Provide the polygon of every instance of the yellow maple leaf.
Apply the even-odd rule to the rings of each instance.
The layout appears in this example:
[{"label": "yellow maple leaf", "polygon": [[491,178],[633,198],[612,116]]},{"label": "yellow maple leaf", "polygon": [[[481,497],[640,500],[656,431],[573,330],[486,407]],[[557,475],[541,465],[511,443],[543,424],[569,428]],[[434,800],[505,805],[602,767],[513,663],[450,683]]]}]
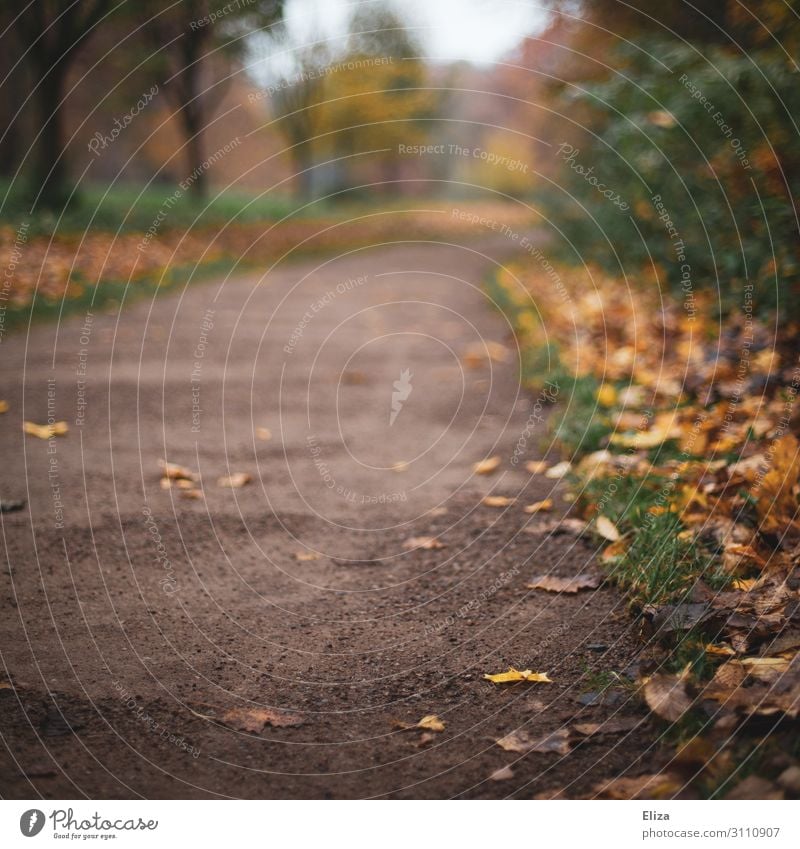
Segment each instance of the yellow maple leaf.
[{"label": "yellow maple leaf", "polygon": [[511,666],[507,672],[494,674],[483,674],[485,679],[497,684],[521,682],[522,681],[533,683],[553,683],[545,673],[535,673],[530,670],[519,671]]}]

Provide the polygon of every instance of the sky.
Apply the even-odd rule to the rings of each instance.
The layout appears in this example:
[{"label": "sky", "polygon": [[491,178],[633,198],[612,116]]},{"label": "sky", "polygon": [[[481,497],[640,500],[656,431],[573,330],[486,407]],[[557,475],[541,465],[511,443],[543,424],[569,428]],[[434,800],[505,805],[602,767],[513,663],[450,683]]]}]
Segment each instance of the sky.
[{"label": "sky", "polygon": [[[542,27],[545,17],[541,0],[388,0],[391,6],[417,35],[426,58],[432,62],[443,63],[463,60],[477,64],[490,64],[509,52],[525,35]],[[346,32],[348,20],[356,3],[351,0],[288,0],[285,9],[286,24],[293,43],[300,44],[322,38],[341,39]],[[271,76],[268,67],[252,69],[258,75]],[[284,63],[277,59],[278,67]]]}]

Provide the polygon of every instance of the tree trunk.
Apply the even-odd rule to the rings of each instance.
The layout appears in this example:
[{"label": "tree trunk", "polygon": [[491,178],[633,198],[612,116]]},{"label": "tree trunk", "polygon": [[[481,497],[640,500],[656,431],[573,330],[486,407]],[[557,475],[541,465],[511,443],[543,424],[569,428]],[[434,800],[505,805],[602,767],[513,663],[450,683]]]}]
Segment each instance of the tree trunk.
[{"label": "tree trunk", "polygon": [[62,206],[68,198],[67,173],[64,134],[64,112],[62,104],[66,68],[49,68],[40,76],[41,82],[36,93],[38,105],[41,132],[38,144],[35,191],[38,197],[37,206],[49,209],[56,209]]},{"label": "tree trunk", "polygon": [[189,173],[191,179],[190,190],[195,197],[200,200],[206,199],[208,195],[208,177],[203,154],[203,131],[202,112],[198,100],[197,99],[185,105],[182,111],[184,128],[186,136],[186,157],[188,161]]}]

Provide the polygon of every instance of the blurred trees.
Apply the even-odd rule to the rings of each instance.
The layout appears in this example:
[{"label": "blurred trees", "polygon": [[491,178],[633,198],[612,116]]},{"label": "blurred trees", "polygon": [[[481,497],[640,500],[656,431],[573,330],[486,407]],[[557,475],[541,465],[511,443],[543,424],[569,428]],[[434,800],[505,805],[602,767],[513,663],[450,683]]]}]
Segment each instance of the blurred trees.
[{"label": "blurred trees", "polygon": [[[36,0],[18,13],[4,8],[0,13],[0,22],[4,27],[1,46],[6,92],[13,90],[14,100],[5,97],[7,118],[0,141],[0,150],[4,155],[3,170],[11,175],[27,156],[22,134],[31,135],[36,148],[32,180],[33,193],[40,208],[59,209],[72,192],[67,159],[66,101],[74,83],[78,56],[91,56],[86,71],[109,66],[108,54],[112,52],[124,57],[125,72],[107,85],[120,85],[132,104],[140,98],[142,76],[157,83],[171,103],[184,135],[186,158],[192,189],[199,197],[207,193],[207,168],[202,141],[205,130],[244,49],[244,39],[249,33],[275,24],[282,16],[283,0],[234,0],[226,4],[215,4],[207,0],[184,0],[168,4],[155,0]],[[20,117],[28,93],[35,102],[35,127],[33,131]]]},{"label": "blurred trees", "polygon": [[[769,309],[797,296],[800,277],[800,243],[795,198],[800,195],[800,151],[797,118],[800,113],[797,55],[800,33],[797,1],[765,0],[757,8],[731,0],[669,5],[648,0],[593,0],[589,2],[555,4],[569,50],[561,54],[543,103],[559,117],[550,127],[552,173],[557,187],[541,194],[547,213],[564,225],[565,240],[580,254],[624,274],[648,268],[686,298],[699,288],[717,289],[721,301],[741,305],[752,284],[755,309]],[[629,211],[611,202],[599,187],[623,198]]]},{"label": "blurred trees", "polygon": [[244,53],[244,36],[254,31],[269,28],[282,18],[283,0],[236,0],[218,8],[206,0],[186,0],[168,7],[160,0],[148,0],[143,5],[147,12],[144,32],[153,51],[150,63],[156,76],[162,81],[165,95],[170,99],[184,134],[186,159],[191,182],[191,190],[198,198],[206,198],[208,191],[208,181],[203,134],[210,118],[226,91],[233,63]]},{"label": "blurred trees", "polygon": [[436,94],[426,88],[427,72],[417,44],[399,17],[385,4],[366,3],[358,6],[351,20],[345,48],[338,54],[317,44],[295,50],[295,70],[275,85],[272,103],[278,114],[278,126],[287,138],[294,161],[299,192],[308,196],[312,191],[311,172],[317,171],[316,181],[326,193],[350,189],[360,182],[390,183],[401,177],[399,146],[425,143],[429,132],[429,119],[436,114]]},{"label": "blurred trees", "polygon": [[32,94],[36,101],[38,117],[38,152],[36,163],[37,202],[44,207],[56,207],[64,203],[68,196],[67,167],[65,156],[64,101],[66,93],[67,76],[78,53],[88,38],[107,16],[112,7],[112,0],[35,0],[14,18],[13,25],[34,80]]}]

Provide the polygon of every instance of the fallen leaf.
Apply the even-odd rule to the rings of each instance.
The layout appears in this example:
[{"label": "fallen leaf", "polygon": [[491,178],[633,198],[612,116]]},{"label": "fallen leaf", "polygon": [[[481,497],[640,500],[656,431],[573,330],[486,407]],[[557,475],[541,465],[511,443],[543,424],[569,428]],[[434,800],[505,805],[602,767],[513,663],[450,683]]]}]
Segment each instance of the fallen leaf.
[{"label": "fallen leaf", "polygon": [[563,461],[555,465],[545,471],[545,477],[552,479],[560,479],[570,472],[572,468],[571,464],[567,461]]},{"label": "fallen leaf", "polygon": [[425,716],[416,723],[411,723],[400,720],[394,720],[393,725],[397,728],[404,731],[418,730],[422,730],[430,732],[443,732],[445,729],[445,723],[435,714]]},{"label": "fallen leaf", "polygon": [[183,478],[175,480],[165,477],[160,478],[160,487],[165,490],[171,489],[173,487],[184,490],[191,490],[195,488],[195,481]]},{"label": "fallen leaf", "polygon": [[482,460],[474,464],[473,468],[474,474],[487,475],[492,473],[501,465],[501,459],[498,455]]},{"label": "fallen leaf", "polygon": [[8,412],[9,406],[8,402],[4,400],[0,400],[0,414]]},{"label": "fallen leaf", "polygon": [[551,733],[534,739],[526,730],[518,730],[495,741],[503,750],[523,754],[532,752],[566,754],[570,752],[569,731],[565,728],[561,728]]},{"label": "fallen leaf", "polygon": [[516,499],[503,496],[487,496],[482,499],[482,503],[486,506],[496,508],[500,508],[508,506],[514,503]]},{"label": "fallen leaf", "polygon": [[756,499],[756,511],[761,521],[761,529],[768,532],[779,530],[793,518],[798,506],[794,490],[800,476],[800,444],[792,434],[787,434],[774,442],[769,470],[751,493]]},{"label": "fallen leaf", "polygon": [[226,477],[220,477],[217,482],[218,486],[226,488],[240,488],[250,483],[252,479],[250,474],[242,472],[238,472]]},{"label": "fallen leaf", "polygon": [[545,574],[534,577],[530,583],[526,584],[526,588],[543,590],[549,592],[574,594],[583,589],[596,589],[600,584],[600,576],[589,574],[581,574],[567,578]]},{"label": "fallen leaf", "polygon": [[23,429],[26,434],[31,435],[43,440],[48,440],[56,436],[62,436],[67,434],[68,430],[68,424],[64,421],[53,422],[52,424],[40,425],[27,421],[23,421]]},{"label": "fallen leaf", "polygon": [[391,466],[391,470],[398,473],[407,471],[409,467],[408,463],[404,461],[398,461]]},{"label": "fallen leaf", "polygon": [[437,537],[429,536],[411,537],[403,543],[403,548],[409,550],[417,549],[430,550],[442,549],[447,545],[441,541]]},{"label": "fallen leaf", "polygon": [[608,734],[618,734],[633,730],[643,724],[646,720],[639,717],[622,717],[618,718],[612,718],[601,723],[585,723],[573,725],[571,730],[582,736],[590,736]]},{"label": "fallen leaf", "polygon": [[596,396],[598,403],[602,406],[609,407],[614,406],[617,402],[617,393],[615,388],[609,384],[602,384],[597,391]]},{"label": "fallen leaf", "polygon": [[601,798],[622,800],[647,799],[664,799],[671,798],[681,791],[684,783],[679,777],[669,773],[658,773],[656,774],[646,774],[634,777],[622,777],[595,785],[595,794]]},{"label": "fallen leaf", "polygon": [[548,469],[548,463],[544,460],[536,460],[532,461],[525,462],[525,467],[528,472],[532,474],[542,474]]},{"label": "fallen leaf", "polygon": [[510,766],[506,766],[492,772],[489,776],[489,780],[494,781],[503,781],[508,780],[514,777],[514,773]]},{"label": "fallen leaf", "polygon": [[599,515],[595,521],[595,529],[600,536],[611,542],[615,542],[619,540],[621,535],[618,529],[614,523],[604,515]]},{"label": "fallen leaf", "polygon": [[534,673],[530,670],[518,671],[511,666],[507,672],[494,674],[483,674],[485,679],[497,684],[518,682],[522,681],[534,683],[553,683],[545,673]]},{"label": "fallen leaf", "polygon": [[270,429],[266,427],[257,427],[255,431],[256,437],[260,440],[264,441],[268,441],[272,439],[272,434]]},{"label": "fallen leaf", "polygon": [[184,480],[195,481],[195,474],[186,468],[175,464],[169,463],[164,460],[159,460],[159,465],[162,470],[162,475],[170,480]]},{"label": "fallen leaf", "polygon": [[181,497],[188,500],[200,500],[204,498],[203,492],[198,489],[189,489],[187,490],[182,490],[180,494]]},{"label": "fallen leaf", "polygon": [[674,722],[681,718],[692,706],[692,700],[686,689],[686,680],[684,676],[662,673],[658,673],[644,680],[644,697],[651,710],[666,721]]},{"label": "fallen leaf", "polygon": [[540,512],[550,511],[553,506],[553,502],[551,498],[547,498],[545,499],[528,505],[523,508],[524,512],[530,514],[534,514]]},{"label": "fallen leaf", "polygon": [[321,555],[315,552],[307,551],[299,551],[295,552],[294,556],[296,560],[304,562],[313,561],[320,559]]},{"label": "fallen leaf", "polygon": [[304,721],[301,716],[263,708],[231,708],[220,717],[220,721],[233,729],[257,734],[261,732],[266,725],[274,727],[292,727],[301,725]]},{"label": "fallen leaf", "polygon": [[601,554],[601,560],[606,563],[611,562],[625,554],[629,547],[629,541],[624,538],[620,538],[604,548]]},{"label": "fallen leaf", "polygon": [[417,723],[416,728],[437,732],[441,732],[445,730],[445,723],[436,715],[426,715]]}]

